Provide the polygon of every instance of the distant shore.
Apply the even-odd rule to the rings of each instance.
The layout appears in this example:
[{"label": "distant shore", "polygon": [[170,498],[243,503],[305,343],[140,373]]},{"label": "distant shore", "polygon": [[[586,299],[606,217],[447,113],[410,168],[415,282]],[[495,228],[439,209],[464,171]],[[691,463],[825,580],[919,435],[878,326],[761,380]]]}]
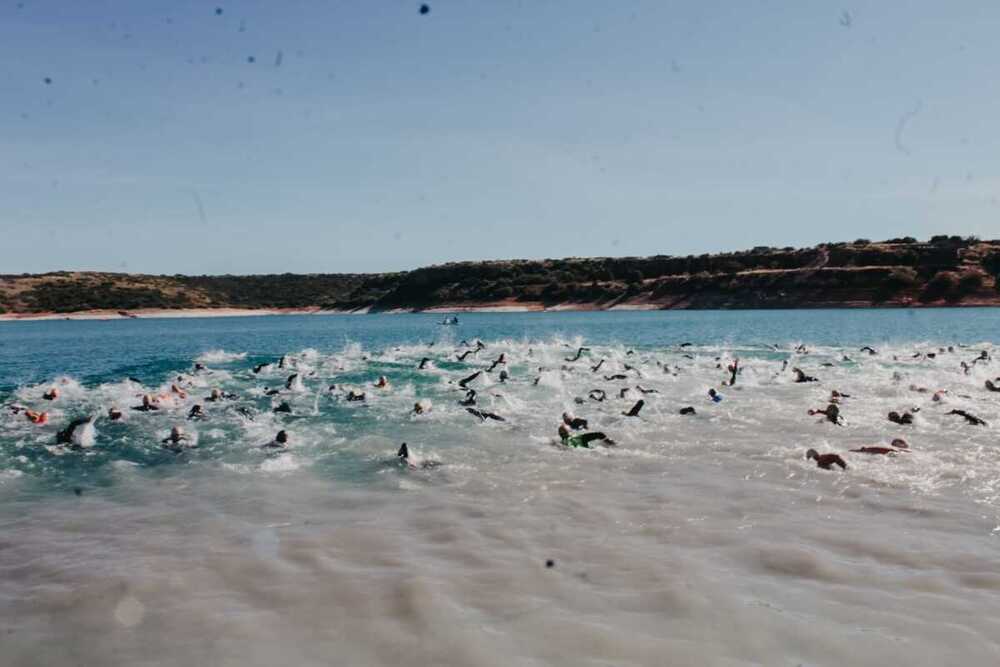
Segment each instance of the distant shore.
[{"label": "distant shore", "polygon": [[357,274],[291,274],[198,276],[131,274],[81,271],[40,274],[0,274],[0,321],[22,320],[217,317],[334,313],[595,311],[600,310],[704,310],[1000,306],[1000,240],[984,241],[974,237],[936,236],[925,242],[908,237],[879,242],[828,243],[809,248],[756,247],[745,251],[682,257],[670,256],[503,260],[452,263],[393,273]]}]

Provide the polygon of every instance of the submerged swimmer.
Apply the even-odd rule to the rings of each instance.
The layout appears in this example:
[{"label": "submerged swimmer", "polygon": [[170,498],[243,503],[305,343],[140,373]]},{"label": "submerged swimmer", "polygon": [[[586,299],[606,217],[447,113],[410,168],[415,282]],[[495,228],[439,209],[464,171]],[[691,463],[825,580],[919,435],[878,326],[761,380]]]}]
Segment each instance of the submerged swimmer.
[{"label": "submerged swimmer", "polygon": [[204,419],[205,415],[202,405],[196,403],[190,410],[187,416],[187,420],[199,420]]},{"label": "submerged swimmer", "polygon": [[902,439],[898,438],[891,441],[891,447],[873,446],[865,446],[855,449],[850,450],[851,452],[868,454],[873,455],[882,455],[893,456],[898,452],[909,453],[908,444]]},{"label": "submerged swimmer", "polygon": [[347,393],[346,400],[350,402],[360,402],[366,400],[366,396],[363,392],[359,392],[353,389]]},{"label": "submerged swimmer", "polygon": [[717,403],[721,402],[723,400],[723,396],[717,392],[713,387],[708,390],[708,395],[712,401],[712,402]]},{"label": "submerged swimmer", "polygon": [[487,372],[491,372],[495,369],[497,365],[505,365],[507,362],[505,353],[501,353],[501,354],[497,359],[493,361],[491,365],[487,370]]},{"label": "submerged swimmer", "polygon": [[602,367],[606,360],[602,358],[596,365],[591,367],[592,372],[596,372]]},{"label": "submerged swimmer", "polygon": [[426,413],[431,411],[432,405],[430,401],[425,400],[421,400],[414,403],[414,405],[412,413],[418,415]]},{"label": "submerged swimmer", "polygon": [[829,471],[835,464],[842,469],[846,469],[847,465],[843,459],[837,454],[832,453],[820,454],[814,449],[809,449],[806,454],[807,460],[815,459],[818,467]]},{"label": "submerged swimmer", "polygon": [[36,425],[43,425],[48,423],[49,417],[48,412],[38,412],[31,410],[26,410],[25,413],[27,420]]},{"label": "submerged swimmer", "polygon": [[282,401],[277,407],[273,408],[273,413],[283,413],[290,414],[292,413],[292,409],[290,405],[287,401]]},{"label": "submerged swimmer", "polygon": [[603,402],[606,398],[606,392],[601,389],[592,389],[588,394],[589,399],[598,402]]},{"label": "submerged swimmer", "polygon": [[263,445],[261,447],[265,449],[286,449],[289,445],[289,437],[287,431],[281,430],[276,434],[274,439]]},{"label": "submerged swimmer", "polygon": [[466,407],[472,406],[476,404],[476,400],[477,392],[472,389],[468,389],[466,396],[463,400],[459,401],[459,405]]},{"label": "submerged swimmer", "polygon": [[158,411],[161,407],[157,398],[150,394],[144,394],[142,398],[142,405],[132,407],[132,410],[145,412],[154,411]]},{"label": "submerged swimmer", "polygon": [[53,401],[58,399],[60,396],[60,392],[58,388],[52,387],[49,391],[44,393],[42,397],[45,400]]},{"label": "submerged swimmer", "polygon": [[412,457],[407,444],[404,441],[397,452],[397,459],[408,467],[414,469],[431,469],[439,466],[441,462],[430,460],[423,460]]},{"label": "submerged swimmer", "polygon": [[380,389],[386,389],[390,388],[390,384],[386,376],[381,375],[373,386]]},{"label": "submerged swimmer", "polygon": [[423,357],[419,363],[418,368],[419,370],[423,370],[427,368],[427,366],[431,361],[431,359],[427,357]]},{"label": "submerged swimmer", "polygon": [[504,383],[509,379],[509,374],[507,370],[502,368],[499,374],[499,382]]},{"label": "submerged swimmer", "polygon": [[118,421],[123,419],[124,415],[120,409],[116,407],[111,407],[108,411],[108,419],[112,421]]},{"label": "submerged swimmer", "polygon": [[686,406],[688,407],[681,408],[679,412],[680,415],[697,415],[695,408],[691,406]]},{"label": "submerged swimmer", "polygon": [[991,380],[985,380],[985,388],[992,392],[1000,392],[1000,378],[997,378],[995,381]]}]

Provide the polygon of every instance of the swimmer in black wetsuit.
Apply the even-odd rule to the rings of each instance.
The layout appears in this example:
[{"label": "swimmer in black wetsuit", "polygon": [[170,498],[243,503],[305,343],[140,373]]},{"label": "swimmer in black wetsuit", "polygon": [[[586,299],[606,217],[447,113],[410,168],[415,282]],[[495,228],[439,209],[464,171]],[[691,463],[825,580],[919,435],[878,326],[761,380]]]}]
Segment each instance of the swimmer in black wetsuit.
[{"label": "swimmer in black wetsuit", "polygon": [[501,355],[497,359],[493,361],[491,365],[487,370],[487,372],[492,372],[496,367],[498,365],[507,363],[505,353],[501,353]]},{"label": "swimmer in black wetsuit", "polygon": [[598,402],[603,402],[606,398],[606,392],[601,389],[593,389],[589,392],[588,397],[592,400]]},{"label": "swimmer in black wetsuit", "polygon": [[205,418],[205,414],[202,405],[196,403],[190,410],[187,416],[187,420],[201,420]]},{"label": "swimmer in black wetsuit", "polygon": [[579,360],[584,352],[588,352],[591,350],[586,347],[580,347],[577,351],[574,357],[569,358],[565,358],[565,361],[570,362],[575,362]]},{"label": "swimmer in black wetsuit", "polygon": [[292,409],[289,403],[285,401],[283,401],[276,407],[273,410],[274,413],[283,413],[290,414],[292,413]]},{"label": "swimmer in black wetsuit", "polygon": [[476,398],[477,392],[472,389],[468,389],[466,396],[463,400],[459,401],[459,405],[466,407],[474,406],[476,403]]},{"label": "swimmer in black wetsuit", "polygon": [[576,417],[568,412],[563,412],[562,417],[563,423],[571,429],[573,430],[588,429],[588,421],[585,419]]},{"label": "swimmer in black wetsuit", "polygon": [[902,415],[895,411],[888,413],[888,420],[894,423],[902,425],[908,425],[913,423],[914,419],[913,415],[908,412],[904,412]]},{"label": "swimmer in black wetsuit", "polygon": [[995,380],[985,380],[985,388],[992,392],[1000,392],[1000,377]]},{"label": "swimmer in black wetsuit", "polygon": [[427,357],[423,357],[418,366],[418,369],[422,370],[426,368],[431,359]]},{"label": "swimmer in black wetsuit", "polygon": [[836,425],[842,425],[839,412],[840,412],[839,407],[834,403],[830,403],[825,410],[813,409],[809,409],[808,412],[809,416],[820,414],[824,415],[827,421]]},{"label": "swimmer in black wetsuit", "polygon": [[602,358],[596,365],[591,367],[592,372],[596,372],[602,367],[606,360]]},{"label": "swimmer in black wetsuit", "polygon": [[483,423],[488,419],[504,422],[506,420],[502,417],[493,413],[481,411],[474,408],[467,408],[467,412],[479,418]]},{"label": "swimmer in black wetsuit", "polygon": [[459,381],[458,384],[462,389],[467,389],[467,384],[473,381],[481,375],[483,371],[477,371],[471,375]]},{"label": "swimmer in black wetsuit", "polygon": [[987,422],[982,419],[963,410],[958,409],[954,409],[946,414],[962,416],[970,425],[988,426]]},{"label": "swimmer in black wetsuit", "polygon": [[644,405],[644,400],[640,399],[633,406],[628,412],[623,412],[622,415],[628,417],[637,417]]},{"label": "swimmer in black wetsuit", "polygon": [[461,361],[465,361],[465,360],[470,354],[474,354],[476,352],[473,350],[468,350],[457,356],[457,360],[461,362]]},{"label": "swimmer in black wetsuit", "polygon": [[616,444],[602,432],[595,432],[573,435],[565,424],[561,424],[558,429],[558,434],[563,445],[575,448],[589,448],[591,442],[600,441],[604,441],[606,445],[612,445]]},{"label": "swimmer in black wetsuit", "polygon": [[289,443],[289,438],[288,433],[284,430],[280,430],[273,440],[260,446],[265,449],[284,449],[288,447]]},{"label": "swimmer in black wetsuit", "polygon": [[819,382],[817,378],[807,375],[800,369],[796,367],[792,369],[795,376],[795,383]]}]

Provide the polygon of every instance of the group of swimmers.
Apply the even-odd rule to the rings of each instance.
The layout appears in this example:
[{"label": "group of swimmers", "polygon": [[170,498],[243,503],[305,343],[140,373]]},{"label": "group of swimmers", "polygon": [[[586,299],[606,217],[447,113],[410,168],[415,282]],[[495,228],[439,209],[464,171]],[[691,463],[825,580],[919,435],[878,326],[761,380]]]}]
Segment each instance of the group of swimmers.
[{"label": "group of swimmers", "polygon": [[[501,353],[481,368],[453,382],[465,395],[455,402],[481,422],[505,422],[506,418],[479,405],[477,389],[470,386],[486,374],[496,374],[500,384],[510,381],[507,353]],[[616,443],[602,431],[590,431],[588,421],[566,411],[555,430],[559,443],[569,448],[588,448],[595,444],[611,447]],[[130,410],[147,413],[180,407],[189,397],[189,392],[194,385],[183,375],[178,375],[165,392],[139,394],[140,402]],[[833,389],[825,408],[813,408],[806,411],[809,416],[821,415],[830,424],[844,426],[841,405],[852,396]],[[174,425],[160,444],[166,450],[177,453],[197,447],[197,438],[187,433],[182,425]],[[239,396],[214,387],[202,401],[190,407],[186,420],[199,422],[208,418],[203,404],[237,400]],[[603,357],[594,364],[586,362],[591,374],[611,383],[645,377],[642,370],[628,363],[621,363],[624,372],[598,376],[606,361]],[[745,368],[737,356],[728,363],[716,357],[716,368],[725,369],[727,376],[719,384],[723,387],[735,387]],[[854,453],[888,455],[911,451],[905,440],[896,437],[889,446],[867,446],[849,450]],[[823,469],[846,468],[848,463],[837,453],[821,454],[810,447],[805,456]],[[77,446],[76,430],[94,422],[92,416],[74,420],[57,434],[57,444]],[[466,363],[488,348],[482,341],[462,342],[455,358]],[[14,414],[23,414],[31,424],[42,425],[49,423],[49,413],[15,405],[9,407]],[[919,406],[908,410],[888,412],[887,420],[903,427],[913,424]],[[281,450],[290,446],[290,434],[283,429],[260,447],[267,450]],[[573,366],[592,350],[581,345],[572,356],[564,357],[560,370],[571,373],[580,367]],[[970,425],[987,426],[987,421],[963,409],[953,409],[945,414],[960,416]],[[931,401],[939,402],[949,395],[946,389],[935,390],[911,384],[910,391],[931,395]],[[638,418],[646,403],[646,398],[637,398],[628,410],[620,411],[622,418]],[[797,366],[791,368],[794,383],[820,383],[819,378],[808,375]],[[300,373],[291,373],[284,382],[285,390],[294,391],[304,389]],[[341,395],[346,402],[366,402],[366,392],[353,387]],[[251,369],[255,376],[271,365],[283,370],[295,362],[284,356],[274,364],[260,364]],[[432,412],[433,406],[429,400],[421,399],[414,403],[411,414],[417,416]],[[587,392],[587,400],[600,403],[608,399],[608,389],[596,387]],[[381,392],[390,392],[393,386],[384,374],[371,383],[371,389]],[[51,402],[60,400],[62,395],[59,386],[52,386],[41,395],[41,399]],[[126,412],[113,405],[105,415],[109,421],[122,421]],[[291,414],[293,409],[287,401],[281,401],[271,409],[274,414]],[[724,400],[723,394],[714,386],[707,390],[708,401],[717,404]],[[989,392],[1000,392],[1000,377],[984,382]],[[989,354],[985,350],[971,361],[972,365],[991,362]],[[254,411],[245,406],[237,406],[236,412],[253,421]],[[634,390],[643,395],[660,393],[655,389],[636,385]],[[680,369],[656,362],[664,373],[676,375]],[[679,415],[697,415],[694,405],[679,409]],[[424,371],[430,367],[431,359],[424,356],[416,368]],[[627,399],[632,387],[619,387],[618,399]],[[212,373],[202,364],[196,363],[192,374]],[[398,456],[402,460],[409,459],[409,449],[404,443]],[[532,385],[537,386],[547,368],[540,367]],[[264,387],[263,395],[278,396],[281,390]],[[860,351],[871,356],[879,354],[873,347],[865,346]],[[938,353],[918,353],[914,358],[934,358]],[[808,355],[809,350],[799,345],[795,354]],[[342,390],[336,385],[329,385],[328,392],[333,394]],[[580,406],[588,401],[577,397],[574,401]],[[788,370],[789,363],[785,359],[781,371]],[[534,351],[529,349],[527,357],[531,358]],[[635,354],[630,349],[625,356]]]}]

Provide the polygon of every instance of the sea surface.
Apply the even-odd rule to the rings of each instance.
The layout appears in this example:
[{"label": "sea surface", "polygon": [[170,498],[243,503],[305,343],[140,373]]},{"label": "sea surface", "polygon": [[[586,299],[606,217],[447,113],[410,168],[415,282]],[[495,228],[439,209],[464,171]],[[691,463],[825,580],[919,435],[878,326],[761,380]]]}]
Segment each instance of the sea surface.
[{"label": "sea surface", "polygon": [[[1000,376],[1000,309],[460,314],[458,326],[442,326],[442,315],[295,316],[160,320],[0,322],[0,665],[505,665],[999,665],[1000,656],[1000,395],[984,385]],[[567,410],[612,440],[584,449],[563,446],[556,429]],[[476,409],[504,418],[482,420],[458,403],[467,396],[457,383],[475,373]],[[807,449],[842,455],[848,469],[822,470],[804,456]],[[833,390],[841,391],[840,425],[806,411],[827,406]],[[887,446],[898,437],[910,446],[893,456],[850,452],[861,446]],[[82,415],[97,418],[60,446],[56,433]],[[49,412],[49,424],[31,424],[20,408]],[[287,449],[261,447],[283,429],[290,436]],[[176,425],[187,437],[175,448],[161,444]],[[137,411],[144,393],[159,398],[160,410]],[[912,425],[890,423],[889,411],[914,414]],[[194,404],[204,406],[204,420],[186,419]],[[970,425],[955,409],[980,417],[987,425]],[[819,380],[794,383],[793,367]],[[62,393],[54,402],[41,398],[53,386]],[[125,413],[118,422],[106,416],[113,405]],[[727,366],[740,359],[734,387]],[[716,404],[706,394],[714,386],[724,398]],[[346,401],[351,390],[364,393],[365,401]],[[214,388],[230,398],[206,401]],[[409,463],[395,455],[408,442]],[[638,417],[623,416],[641,399]]]}]

